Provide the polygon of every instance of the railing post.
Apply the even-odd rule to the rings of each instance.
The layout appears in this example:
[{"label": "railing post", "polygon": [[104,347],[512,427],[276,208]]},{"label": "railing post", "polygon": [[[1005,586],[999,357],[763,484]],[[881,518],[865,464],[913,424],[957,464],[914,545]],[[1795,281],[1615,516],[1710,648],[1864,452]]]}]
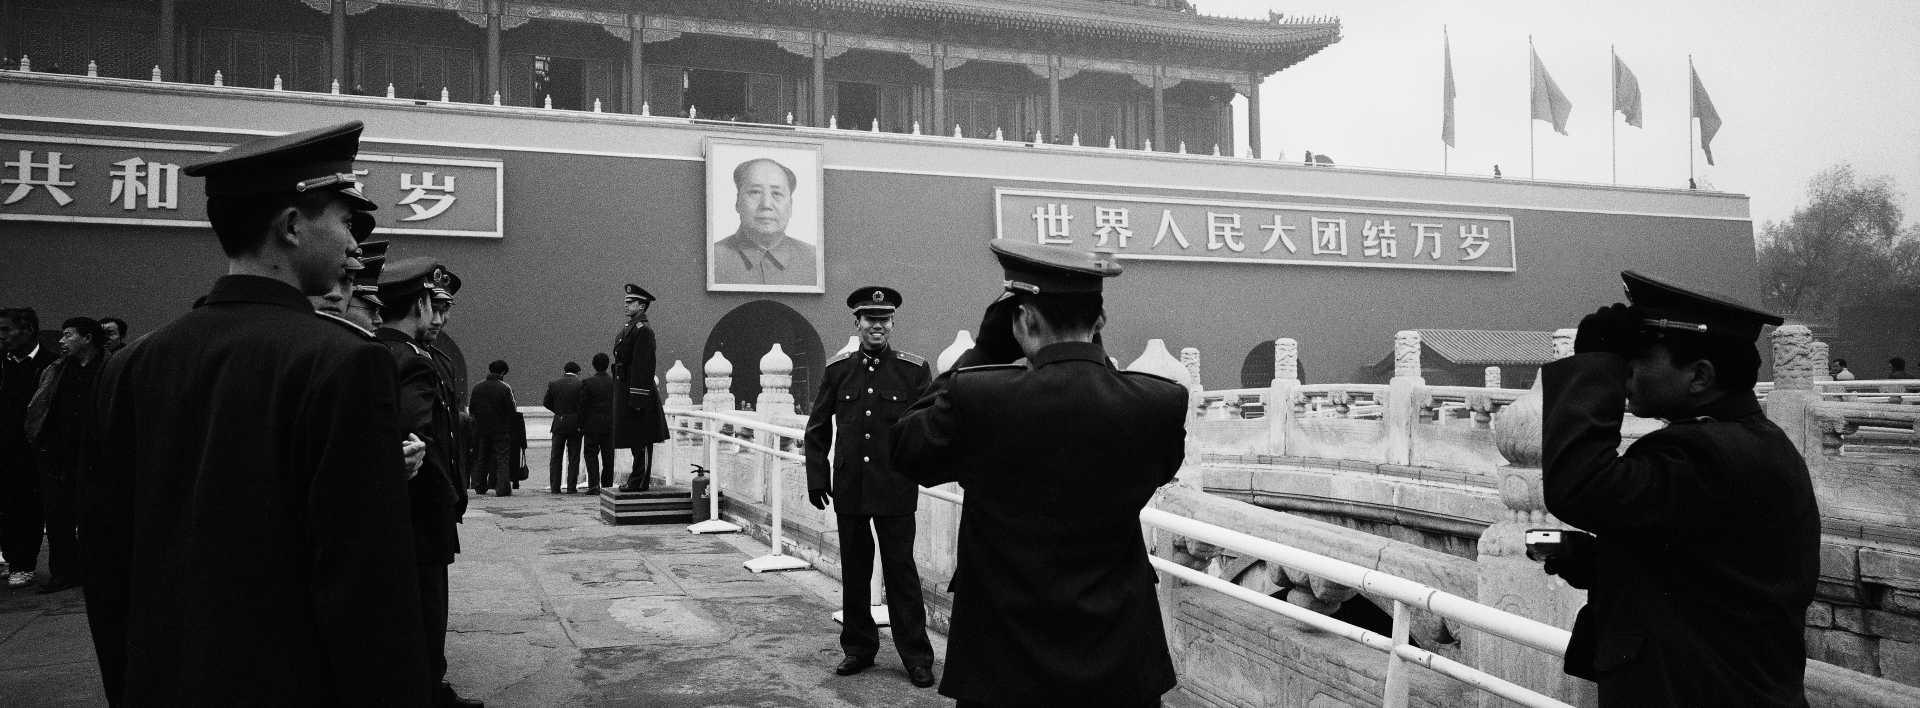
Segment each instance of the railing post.
[{"label": "railing post", "polygon": [[1397,648],[1408,644],[1411,620],[1408,608],[1404,602],[1395,599],[1393,603],[1391,633],[1391,642],[1393,649],[1389,650],[1384,682],[1383,707],[1388,708],[1405,708],[1408,704],[1408,687],[1406,662],[1397,652]]},{"label": "railing post", "polygon": [[1421,341],[1418,331],[1404,330],[1396,334],[1394,344],[1394,374],[1389,384],[1387,401],[1383,402],[1382,419],[1387,435],[1386,461],[1391,464],[1406,465],[1411,464],[1413,428],[1419,413],[1418,393],[1425,386],[1421,365]]},{"label": "railing post", "polygon": [[755,409],[763,418],[774,415],[791,415],[795,413],[795,403],[790,391],[793,362],[778,343],[774,343],[768,353],[760,359],[760,382],[762,389],[756,400]]},{"label": "railing post", "polygon": [[[704,375],[704,394],[702,398],[702,408],[707,411],[720,412],[732,412],[735,407],[734,397],[730,390],[732,379],[732,364],[717,350],[703,365]],[[711,427],[718,428],[717,423],[710,420],[707,424]]]},{"label": "railing post", "polygon": [[[731,533],[740,531],[740,526],[722,520],[720,516],[720,501],[723,477],[718,460],[719,444],[718,440],[720,428],[718,421],[709,421],[709,434],[705,436],[707,465],[711,480],[709,489],[710,499],[710,514],[708,519],[688,526],[688,530],[693,533]],[[717,352],[714,358],[720,358]],[[724,363],[724,359],[719,360]]]},{"label": "railing post", "polygon": [[[784,489],[782,463],[780,458],[761,450],[760,456],[764,463],[770,463],[774,466],[768,488],[771,520],[770,539],[771,550],[768,555],[748,560],[743,564],[747,569],[756,573],[774,571],[797,570],[810,567],[810,563],[798,558],[784,555],[783,522]],[[779,448],[777,436],[760,431],[755,433],[755,442],[768,447]]]},{"label": "railing post", "polygon": [[1786,433],[1806,461],[1816,481],[1821,478],[1819,471],[1824,465],[1824,456],[1821,452],[1822,431],[1812,411],[1821,398],[1814,382],[1828,376],[1824,343],[1816,342],[1808,328],[1801,325],[1785,325],[1774,330],[1770,336],[1772,349],[1774,388],[1767,395],[1764,406],[1767,416]]},{"label": "railing post", "polygon": [[1286,455],[1286,434],[1295,420],[1293,400],[1301,384],[1298,367],[1298,342],[1290,338],[1275,339],[1274,358],[1274,376],[1267,395],[1268,449],[1272,455]]}]

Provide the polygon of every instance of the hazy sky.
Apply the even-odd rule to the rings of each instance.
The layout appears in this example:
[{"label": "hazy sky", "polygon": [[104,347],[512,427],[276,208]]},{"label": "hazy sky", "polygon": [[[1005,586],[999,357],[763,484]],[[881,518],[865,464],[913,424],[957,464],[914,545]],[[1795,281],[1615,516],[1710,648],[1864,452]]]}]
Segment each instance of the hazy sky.
[{"label": "hazy sky", "polygon": [[[1264,18],[1269,10],[1293,16],[1332,15],[1341,18],[1344,40],[1267,80],[1262,87],[1264,156],[1299,160],[1304,150],[1328,154],[1341,165],[1440,171],[1442,26],[1450,33],[1456,85],[1457,148],[1450,154],[1451,171],[1488,175],[1496,162],[1508,178],[1528,177],[1528,129],[1535,130],[1534,175],[1545,180],[1610,183],[1610,117],[1617,125],[1620,185],[1684,187],[1688,172],[1688,53],[1725,123],[1713,142],[1716,167],[1694,150],[1695,171],[1716,189],[1749,195],[1754,226],[1787,217],[1804,199],[1806,182],[1815,172],[1837,162],[1850,162],[1861,175],[1890,176],[1901,193],[1908,224],[1920,218],[1920,0],[1611,0],[1192,0],[1204,14]],[[1528,35],[1550,73],[1574,106],[1566,137],[1528,119]],[[1610,43],[1640,80],[1645,128],[1629,128],[1611,109]]]}]

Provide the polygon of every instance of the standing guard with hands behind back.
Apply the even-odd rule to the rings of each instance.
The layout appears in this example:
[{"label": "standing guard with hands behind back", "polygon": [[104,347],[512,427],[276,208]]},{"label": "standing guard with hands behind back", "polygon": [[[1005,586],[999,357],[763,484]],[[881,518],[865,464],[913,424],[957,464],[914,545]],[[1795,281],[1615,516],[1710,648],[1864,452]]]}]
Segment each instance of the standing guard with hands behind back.
[{"label": "standing guard with hands behind back", "polygon": [[806,427],[804,444],[810,503],[823,511],[831,501],[837,516],[842,569],[843,622],[841,643],[845,656],[835,673],[848,676],[873,665],[878,649],[878,630],[868,606],[876,534],[893,641],[913,685],[926,688],[934,684],[932,647],[926,633],[924,599],[913,555],[918,491],[913,481],[896,470],[890,461],[891,425],[928,384],[932,375],[924,358],[889,346],[895,312],[902,303],[900,293],[888,287],[870,286],[855,290],[848,298],[860,339],[860,349],[837,356],[827,363]]},{"label": "standing guard with hands behind back", "polygon": [[[1805,462],[1786,435],[1767,418],[1753,393],[1760,360],[1755,343],[1763,325],[1780,325],[1782,318],[1630,271],[1622,274],[1632,306],[1615,303],[1582,319],[1575,341],[1575,355],[1544,367],[1544,497],[1555,517],[1594,534],[1562,533],[1574,540],[1548,559],[1548,571],[1591,593],[1576,620],[1565,659],[1566,673],[1598,682],[1600,706],[1805,706],[1803,625],[1819,571],[1820,517]],[[1669,423],[1617,454],[1623,411]]]},{"label": "standing guard with hands behind back", "polygon": [[663,406],[654,379],[656,364],[656,337],[648,322],[646,313],[655,297],[637,285],[626,284],[623,305],[628,318],[617,336],[613,352],[613,376],[618,384],[615,394],[613,435],[615,447],[633,450],[633,469],[620,491],[645,491],[650,488],[653,445],[668,438]]}]

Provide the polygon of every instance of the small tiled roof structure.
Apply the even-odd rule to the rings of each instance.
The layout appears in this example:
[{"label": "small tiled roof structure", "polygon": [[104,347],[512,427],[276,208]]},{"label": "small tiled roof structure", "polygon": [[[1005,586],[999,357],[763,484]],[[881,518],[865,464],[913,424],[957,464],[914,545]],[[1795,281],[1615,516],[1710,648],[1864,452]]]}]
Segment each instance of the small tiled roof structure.
[{"label": "small tiled roof structure", "polygon": [[1551,333],[1543,331],[1513,331],[1446,329],[1417,329],[1424,346],[1435,354],[1454,364],[1486,366],[1511,366],[1515,365],[1538,366],[1555,360]]}]

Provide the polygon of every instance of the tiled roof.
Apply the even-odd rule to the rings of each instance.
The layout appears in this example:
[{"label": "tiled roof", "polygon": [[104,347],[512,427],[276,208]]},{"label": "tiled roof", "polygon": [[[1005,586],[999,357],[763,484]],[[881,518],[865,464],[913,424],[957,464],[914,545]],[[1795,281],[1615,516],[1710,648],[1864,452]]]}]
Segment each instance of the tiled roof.
[{"label": "tiled roof", "polygon": [[1540,365],[1555,360],[1551,333],[1543,331],[1520,331],[1423,329],[1418,331],[1423,345],[1452,363],[1480,365]]}]

